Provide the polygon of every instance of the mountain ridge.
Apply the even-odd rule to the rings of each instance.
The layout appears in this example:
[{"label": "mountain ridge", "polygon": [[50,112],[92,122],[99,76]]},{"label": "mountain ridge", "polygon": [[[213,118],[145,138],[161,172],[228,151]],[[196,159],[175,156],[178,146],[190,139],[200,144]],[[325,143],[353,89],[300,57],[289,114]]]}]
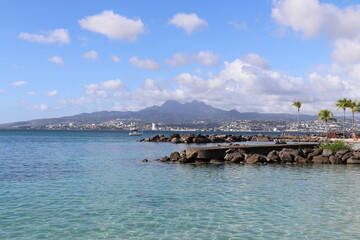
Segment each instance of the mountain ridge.
[{"label": "mountain ridge", "polygon": [[[138,111],[101,111],[89,113],[82,113],[75,115],[56,118],[50,118],[1,124],[0,128],[19,128],[31,125],[32,126],[39,126],[55,124],[66,124],[71,122],[77,124],[94,124],[121,119],[125,121],[133,121],[145,123],[157,122],[168,123],[188,123],[196,121],[205,121],[211,123],[215,123],[228,122],[238,120],[274,120],[272,121],[282,120],[295,121],[297,117],[297,114],[281,113],[269,113],[247,112],[240,112],[234,109],[228,111],[216,108],[203,102],[194,100],[194,101],[186,103],[181,103],[175,100],[169,100],[164,102],[161,106],[153,106],[142,109]],[[312,120],[316,119],[316,116],[301,114],[301,120]]]}]

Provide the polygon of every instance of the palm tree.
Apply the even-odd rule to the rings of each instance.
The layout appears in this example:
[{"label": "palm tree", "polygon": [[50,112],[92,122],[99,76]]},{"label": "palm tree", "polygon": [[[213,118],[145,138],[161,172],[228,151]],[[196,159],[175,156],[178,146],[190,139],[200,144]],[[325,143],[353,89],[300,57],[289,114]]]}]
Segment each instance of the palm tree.
[{"label": "palm tree", "polygon": [[292,106],[296,107],[298,112],[297,117],[297,134],[299,137],[299,130],[300,124],[299,113],[302,103],[303,102],[297,101],[295,102],[293,102]]},{"label": "palm tree", "polygon": [[319,120],[323,120],[325,122],[326,126],[326,136],[328,139],[328,121],[335,121],[336,123],[337,119],[333,118],[333,114],[330,110],[324,109],[320,111],[319,110],[318,116],[319,116],[318,118]]},{"label": "palm tree", "polygon": [[349,105],[348,107],[352,112],[352,135],[354,132],[354,120],[355,122],[354,116],[355,112],[360,112],[360,104],[358,99],[354,99],[356,100],[351,100]]},{"label": "palm tree", "polygon": [[343,109],[344,113],[343,118],[343,138],[345,138],[345,114],[346,108],[348,108],[350,104],[351,100],[346,98],[342,98],[344,99],[340,99],[336,102],[335,106],[337,107],[337,110],[342,109]]}]

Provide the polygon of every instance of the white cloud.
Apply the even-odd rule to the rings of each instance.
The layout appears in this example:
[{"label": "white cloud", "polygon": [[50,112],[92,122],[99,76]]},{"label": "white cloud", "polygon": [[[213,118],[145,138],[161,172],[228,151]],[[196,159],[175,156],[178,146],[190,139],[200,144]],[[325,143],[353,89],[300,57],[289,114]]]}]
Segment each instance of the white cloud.
[{"label": "white cloud", "polygon": [[111,80],[104,82],[100,84],[103,89],[110,90],[121,90],[125,88],[125,86],[121,80],[119,79],[114,79],[116,80]]},{"label": "white cloud", "polygon": [[159,70],[161,66],[160,64],[151,59],[145,58],[147,59],[141,59],[135,56],[134,56],[130,58],[129,61],[132,65],[138,68],[150,70],[156,71],[154,70]]},{"label": "white cloud", "polygon": [[30,91],[25,94],[29,95],[37,95],[37,92],[31,91]]},{"label": "white cloud", "polygon": [[198,17],[197,14],[193,13],[189,14],[182,13],[178,13],[172,17],[169,21],[169,24],[174,25],[177,27],[183,28],[187,34],[191,34],[194,31],[200,29],[200,28],[208,25],[206,21]]},{"label": "white cloud", "polygon": [[58,56],[54,56],[50,58],[49,57],[48,61],[55,63],[62,66],[64,65],[64,62],[62,58]]},{"label": "white cloud", "polygon": [[47,92],[47,95],[50,96],[57,96],[58,95],[58,91],[56,90],[52,91]]},{"label": "white cloud", "polygon": [[40,105],[35,105],[31,107],[31,109],[44,111],[49,110],[49,106],[45,104],[38,104]]},{"label": "white cloud", "polygon": [[21,33],[17,36],[20,38],[28,41],[42,43],[53,43],[66,44],[70,42],[70,37],[67,30],[65,29],[59,28],[61,29],[57,29],[49,31],[42,31],[41,34],[32,34],[24,32]]},{"label": "white cloud", "polygon": [[4,93],[6,91],[4,89],[0,89],[0,94]]},{"label": "white cloud", "polygon": [[192,57],[191,54],[187,53],[175,53],[171,59],[166,59],[165,62],[169,65],[173,67],[175,67],[186,64],[190,63],[192,61]]},{"label": "white cloud", "polygon": [[237,22],[231,21],[227,23],[231,25],[236,29],[239,30],[246,30],[247,28],[247,26],[245,22]]},{"label": "white cloud", "polygon": [[21,86],[27,84],[27,82],[25,81],[18,81],[14,82],[10,85],[15,86]]},{"label": "white cloud", "polygon": [[209,50],[205,50],[207,51],[199,51],[199,52],[195,54],[185,53],[175,53],[171,59],[166,59],[165,62],[170,65],[170,66],[175,67],[193,62],[196,62],[204,66],[211,67],[217,67],[220,63],[220,56],[217,54]]},{"label": "white cloud", "polygon": [[118,57],[114,55],[111,56],[111,57],[113,61],[113,62],[117,63],[121,62],[121,59]]},{"label": "white cloud", "polygon": [[201,64],[208,67],[215,67],[219,65],[220,63],[220,59],[219,55],[216,54],[211,51],[207,50],[208,51],[201,51],[196,54],[195,53],[194,59]]},{"label": "white cloud", "polygon": [[89,51],[83,54],[82,57],[82,58],[92,60],[97,60],[98,58],[98,53],[94,50],[90,50],[92,51]]},{"label": "white cloud", "polygon": [[355,23],[360,22],[360,5],[347,7],[342,9],[332,4],[325,3],[321,3],[317,0],[274,0],[274,6],[272,10],[272,15],[276,22],[283,26],[292,28],[295,31],[303,32],[304,37],[312,37],[321,34],[334,38],[346,38],[359,36],[360,30],[360,25]]},{"label": "white cloud", "polygon": [[268,68],[269,65],[267,60],[257,54],[251,53],[242,56],[242,60],[243,60],[248,63],[256,66],[264,68]]},{"label": "white cloud", "polygon": [[139,19],[131,19],[117,14],[112,11],[107,10],[97,15],[89,16],[85,18],[78,21],[79,25],[83,28],[91,31],[105,35],[111,39],[117,39],[124,40],[132,42],[137,40],[138,35],[145,33],[145,28],[143,22]]},{"label": "white cloud", "polygon": [[331,54],[331,57],[333,61],[341,63],[351,63],[360,62],[360,35],[358,38],[348,39],[344,38],[336,39],[333,44],[334,48]]},{"label": "white cloud", "polygon": [[125,84],[119,79],[113,79],[115,80],[111,80],[103,82],[99,84],[90,84],[85,86],[86,94],[92,97],[108,98],[112,95],[105,91],[109,90],[114,91],[118,91],[122,90],[126,88]]}]

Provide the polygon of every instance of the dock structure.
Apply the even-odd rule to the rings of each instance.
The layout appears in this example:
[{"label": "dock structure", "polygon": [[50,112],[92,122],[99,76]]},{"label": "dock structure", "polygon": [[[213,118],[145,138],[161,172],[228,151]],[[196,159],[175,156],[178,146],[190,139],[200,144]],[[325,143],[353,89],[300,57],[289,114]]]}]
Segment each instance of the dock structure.
[{"label": "dock structure", "polygon": [[317,143],[301,143],[297,144],[279,144],[257,145],[225,145],[206,147],[192,147],[186,149],[186,156],[197,156],[198,159],[223,159],[225,155],[228,150],[238,150],[242,149],[249,154],[261,154],[266,155],[274,150],[279,151],[285,148],[290,149],[306,149],[304,148],[313,149],[320,144]]}]

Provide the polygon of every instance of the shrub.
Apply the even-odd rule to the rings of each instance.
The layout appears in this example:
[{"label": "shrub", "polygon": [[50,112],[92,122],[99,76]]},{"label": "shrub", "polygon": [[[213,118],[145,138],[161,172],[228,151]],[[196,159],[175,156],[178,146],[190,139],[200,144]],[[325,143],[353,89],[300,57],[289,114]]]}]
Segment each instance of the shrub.
[{"label": "shrub", "polygon": [[319,145],[319,149],[329,149],[333,151],[334,152],[336,152],[343,149],[352,149],[352,145],[345,143],[339,140],[337,140],[333,142],[335,143],[331,143],[321,144]]}]

